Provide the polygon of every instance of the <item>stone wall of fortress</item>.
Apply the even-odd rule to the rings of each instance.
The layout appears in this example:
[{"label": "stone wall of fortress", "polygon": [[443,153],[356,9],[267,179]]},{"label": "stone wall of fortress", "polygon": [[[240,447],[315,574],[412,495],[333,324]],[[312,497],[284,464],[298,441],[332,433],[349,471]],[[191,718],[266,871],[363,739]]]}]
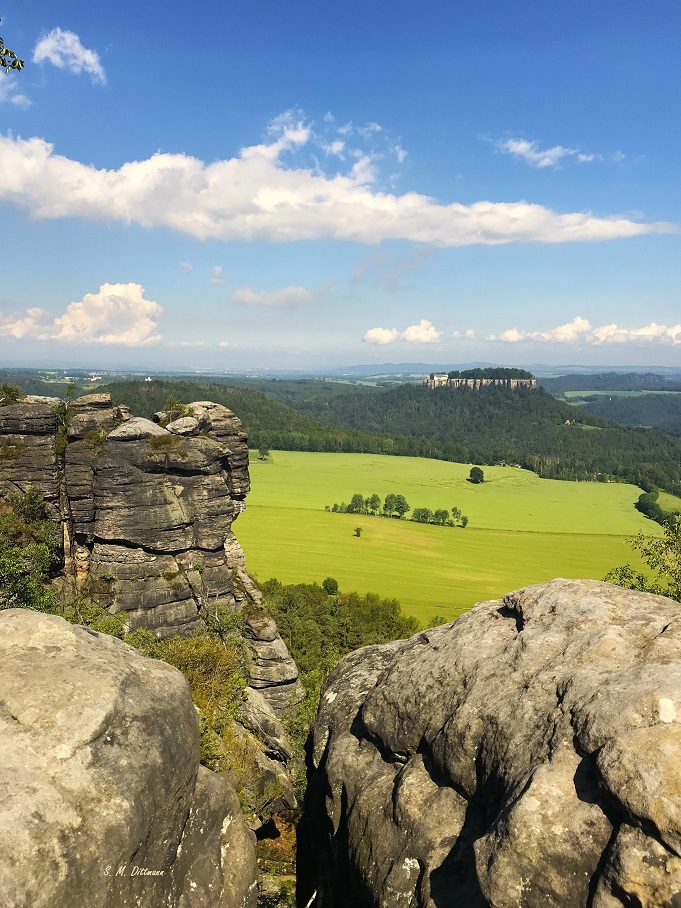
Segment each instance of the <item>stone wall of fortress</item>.
[{"label": "stone wall of fortress", "polygon": [[503,379],[481,378],[477,379],[465,378],[450,378],[446,375],[436,375],[432,379],[428,376],[423,379],[423,386],[432,389],[439,387],[447,387],[454,388],[467,387],[473,389],[479,389],[483,387],[492,386],[506,387],[512,390],[517,390],[523,388],[536,388],[536,379]]}]

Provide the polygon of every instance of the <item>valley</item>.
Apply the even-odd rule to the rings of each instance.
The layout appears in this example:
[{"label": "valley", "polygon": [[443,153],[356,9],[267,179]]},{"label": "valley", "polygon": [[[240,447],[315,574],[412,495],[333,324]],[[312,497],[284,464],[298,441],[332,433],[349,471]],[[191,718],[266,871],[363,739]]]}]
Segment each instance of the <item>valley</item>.
[{"label": "valley", "polygon": [[[285,583],[322,581],[327,575],[337,579],[343,591],[373,592],[400,600],[404,612],[427,626],[437,618],[452,620],[479,600],[499,596],[510,589],[560,576],[599,579],[611,568],[622,563],[639,563],[625,540],[639,532],[658,536],[661,528],[633,508],[641,490],[624,483],[578,483],[541,479],[530,471],[509,467],[485,467],[485,482],[477,487],[467,482],[470,466],[418,458],[274,451],[269,462],[251,461],[252,489],[245,512],[239,517],[237,530],[251,570],[261,583],[273,576]],[[349,501],[355,491],[367,495],[404,494],[411,507],[460,508],[470,521],[466,529],[423,525],[410,521],[324,511],[335,502]],[[353,535],[356,527],[363,529],[360,538]]]}]

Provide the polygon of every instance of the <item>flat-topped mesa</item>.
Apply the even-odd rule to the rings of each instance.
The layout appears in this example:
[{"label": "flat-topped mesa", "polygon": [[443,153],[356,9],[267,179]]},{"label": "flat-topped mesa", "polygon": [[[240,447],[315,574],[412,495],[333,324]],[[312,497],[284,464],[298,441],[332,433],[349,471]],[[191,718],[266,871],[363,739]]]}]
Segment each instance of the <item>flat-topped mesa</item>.
[{"label": "flat-topped mesa", "polygon": [[186,416],[163,425],[132,415],[126,407],[114,407],[108,394],[91,394],[68,403],[22,403],[0,408],[0,491],[38,489],[63,527],[66,573],[79,588],[113,613],[125,611],[130,629],[147,628],[158,638],[191,631],[199,625],[201,612],[216,602],[243,613],[247,624],[253,623],[247,644],[253,651],[253,685],[280,710],[301,697],[297,670],[274,625],[262,639],[263,609],[258,590],[246,573],[243,553],[230,528],[245,507],[244,500],[249,488],[247,436],[238,417],[230,409],[206,400],[188,404]]},{"label": "flat-topped mesa", "polygon": [[454,389],[466,388],[476,390],[488,387],[500,387],[515,390],[536,388],[536,380],[533,375],[525,370],[510,368],[493,368],[479,369],[452,371],[448,373],[433,373],[423,378],[423,386],[431,390],[443,387]]}]

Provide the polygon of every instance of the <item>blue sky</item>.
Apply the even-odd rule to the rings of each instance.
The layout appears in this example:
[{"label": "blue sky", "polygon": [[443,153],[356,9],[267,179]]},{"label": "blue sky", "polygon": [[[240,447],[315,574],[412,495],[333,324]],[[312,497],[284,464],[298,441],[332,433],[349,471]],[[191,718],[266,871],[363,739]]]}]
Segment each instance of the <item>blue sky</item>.
[{"label": "blue sky", "polygon": [[390,361],[681,365],[681,6],[677,0],[613,0],[382,2],[330,4],[278,0],[178,3],[5,2],[0,35],[27,63],[21,74],[0,75],[0,266],[0,361],[211,369],[289,368]]}]

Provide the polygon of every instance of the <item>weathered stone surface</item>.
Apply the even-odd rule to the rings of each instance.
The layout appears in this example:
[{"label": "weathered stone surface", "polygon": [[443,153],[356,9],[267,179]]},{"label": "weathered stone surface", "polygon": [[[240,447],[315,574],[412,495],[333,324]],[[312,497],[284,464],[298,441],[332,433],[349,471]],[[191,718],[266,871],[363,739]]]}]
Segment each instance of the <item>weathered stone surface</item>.
[{"label": "weathered stone surface", "polygon": [[195,417],[225,449],[228,455],[230,492],[234,498],[243,499],[251,488],[248,469],[248,456],[247,437],[240,421],[232,411],[225,407],[209,401],[199,401],[189,405]]},{"label": "weathered stone surface", "polygon": [[192,436],[198,434],[201,429],[199,421],[192,417],[186,416],[168,423],[166,427],[169,432],[182,436]]},{"label": "weathered stone surface", "polygon": [[263,695],[259,690],[249,687],[246,691],[246,697],[240,708],[240,720],[243,725],[254,733],[265,746],[267,756],[285,763],[289,761],[294,755],[282,724],[276,714]]},{"label": "weathered stone surface", "polygon": [[114,427],[116,415],[112,406],[110,394],[91,394],[80,397],[68,404],[69,421],[67,433],[69,439],[77,440],[95,434],[103,436]]},{"label": "weathered stone surface", "polygon": [[168,431],[150,420],[140,417],[132,417],[115,429],[109,434],[108,438],[112,440],[125,441],[133,441],[155,437],[166,436],[170,434]]},{"label": "weathered stone surface", "polygon": [[43,495],[53,516],[57,517],[59,513],[59,479],[55,449],[55,435],[57,427],[57,416],[53,406],[46,403],[27,403],[24,402],[0,408],[0,491],[26,491],[33,486]]},{"label": "weathered stone surface", "polygon": [[0,613],[0,898],[3,908],[47,908],[74,905],[102,908],[251,908],[255,905],[255,863],[253,838],[244,826],[235,796],[224,780],[198,767],[198,722],[187,683],[180,673],[161,661],[148,660],[116,639],[67,624],[60,618],[18,609]]},{"label": "weathered stone surface", "polygon": [[325,686],[311,741],[310,780],[299,840],[299,893],[303,904],[316,889],[315,908],[343,908],[347,905],[490,908],[600,908],[681,905],[681,604],[668,599],[629,591],[595,581],[557,581],[509,594],[503,601],[480,603],[455,623],[421,633],[410,640],[353,653],[340,664]]}]

